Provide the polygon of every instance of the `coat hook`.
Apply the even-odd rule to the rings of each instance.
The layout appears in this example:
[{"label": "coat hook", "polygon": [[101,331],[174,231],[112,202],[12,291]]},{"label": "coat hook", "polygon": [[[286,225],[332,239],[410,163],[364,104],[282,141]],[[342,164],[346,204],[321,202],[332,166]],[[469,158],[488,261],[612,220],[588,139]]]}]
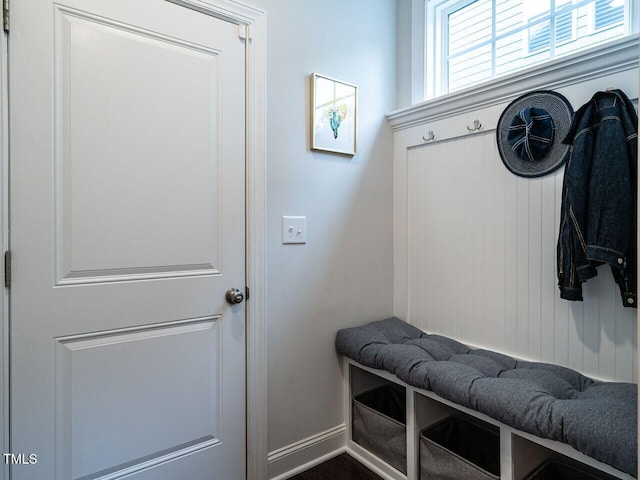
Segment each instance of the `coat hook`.
[{"label": "coat hook", "polygon": [[435,135],[433,131],[431,130],[430,129],[427,133],[427,135],[423,135],[422,139],[426,142],[435,140]]},{"label": "coat hook", "polygon": [[472,132],[480,130],[482,127],[482,126],[481,122],[477,119],[475,119],[473,123],[473,127],[471,127],[467,126],[467,130]]}]

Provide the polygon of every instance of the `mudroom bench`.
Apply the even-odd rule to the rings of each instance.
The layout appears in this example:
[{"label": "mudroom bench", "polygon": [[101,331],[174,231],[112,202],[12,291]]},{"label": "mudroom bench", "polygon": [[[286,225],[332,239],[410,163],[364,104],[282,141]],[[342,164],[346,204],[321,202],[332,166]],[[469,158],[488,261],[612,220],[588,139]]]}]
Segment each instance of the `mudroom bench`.
[{"label": "mudroom bench", "polygon": [[628,383],[595,381],[567,368],[549,364],[523,361],[492,351],[470,348],[450,338],[428,334],[396,317],[339,331],[336,340],[337,351],[343,355],[345,380],[345,403],[349,412],[347,438],[349,451],[388,478],[396,480],[425,480],[454,472],[451,478],[519,480],[574,479],[600,480],[619,479],[630,480],[637,477],[637,385]]}]

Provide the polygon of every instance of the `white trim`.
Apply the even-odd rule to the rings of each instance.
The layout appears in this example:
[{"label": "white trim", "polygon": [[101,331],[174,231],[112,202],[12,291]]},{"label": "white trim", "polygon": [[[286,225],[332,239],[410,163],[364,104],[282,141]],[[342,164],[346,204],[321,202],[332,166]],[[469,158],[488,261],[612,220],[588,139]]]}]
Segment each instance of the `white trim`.
[{"label": "white trim", "polygon": [[371,471],[386,480],[406,480],[411,477],[405,475],[398,471],[370,452],[356,443],[352,441],[347,444],[347,453],[366,467]]},{"label": "white trim", "polygon": [[345,448],[343,447],[336,450],[314,460],[271,479],[272,480],[285,480],[310,469],[342,454],[345,453]]},{"label": "white trim", "polygon": [[427,123],[503,103],[534,89],[555,89],[570,86],[589,80],[633,69],[638,67],[638,34],[606,45],[571,55],[475,86],[414,105],[388,114],[388,118],[394,131]]},{"label": "white trim", "polygon": [[315,466],[327,460],[345,452],[345,438],[347,429],[344,423],[269,453],[268,457],[270,480],[283,480]]},{"label": "white trim", "polygon": [[[8,46],[7,33],[4,32],[1,39],[0,82],[0,101],[2,108],[0,122],[0,217],[1,224],[0,231],[0,254],[9,249],[8,240],[8,190],[9,181],[8,174],[9,170],[8,163],[9,154],[8,135]],[[1,430],[0,439],[0,448],[2,453],[10,452],[9,433],[9,295],[8,289],[3,287],[0,297],[0,362],[2,362],[2,370],[0,374],[0,387],[3,391],[0,395],[0,426]],[[9,479],[9,465],[3,462],[0,468],[0,480]]]},{"label": "white trim", "polygon": [[267,15],[263,10],[246,10],[251,17],[247,55],[247,97],[246,101],[247,117],[247,171],[246,175],[247,207],[246,219],[247,231],[247,285],[251,291],[247,306],[246,327],[247,335],[247,371],[246,375],[247,395],[246,401],[247,415],[247,480],[266,480],[268,476],[268,416],[267,373],[266,288],[267,187],[267,138],[266,134],[267,74]]},{"label": "white trim", "polygon": [[346,430],[346,424],[341,424],[325,431],[276,450],[269,453],[268,458],[269,463],[277,461],[287,456],[295,454],[299,451],[305,449],[312,447],[317,444],[321,443],[335,436],[343,434]]},{"label": "white trim", "polygon": [[640,6],[638,5],[636,0],[625,0],[625,9],[629,12],[629,16],[630,20],[628,23],[628,33],[631,34],[634,27],[639,28],[637,26],[640,20]]}]

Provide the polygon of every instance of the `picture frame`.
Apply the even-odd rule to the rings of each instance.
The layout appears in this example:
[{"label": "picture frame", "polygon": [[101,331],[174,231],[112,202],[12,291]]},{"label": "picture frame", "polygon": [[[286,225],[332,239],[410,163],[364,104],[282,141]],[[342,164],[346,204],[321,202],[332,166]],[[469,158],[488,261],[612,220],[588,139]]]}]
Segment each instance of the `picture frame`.
[{"label": "picture frame", "polygon": [[313,72],[311,76],[311,149],[351,156],[357,155],[357,86],[352,84]]}]

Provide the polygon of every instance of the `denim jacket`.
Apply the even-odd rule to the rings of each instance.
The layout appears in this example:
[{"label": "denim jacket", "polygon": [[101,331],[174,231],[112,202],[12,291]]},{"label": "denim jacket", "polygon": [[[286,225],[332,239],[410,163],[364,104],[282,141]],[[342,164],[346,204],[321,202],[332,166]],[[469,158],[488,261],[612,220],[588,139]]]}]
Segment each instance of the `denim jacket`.
[{"label": "denim jacket", "polygon": [[569,133],[563,142],[570,145],[570,157],[565,168],[562,198],[561,219],[557,250],[558,279],[561,297],[568,300],[582,300],[582,288],[581,283],[597,275],[596,266],[608,263],[621,293],[623,306],[636,307],[637,281],[636,277],[637,267],[637,131],[638,119],[632,103],[621,90],[597,92],[591,100],[576,112]]}]

